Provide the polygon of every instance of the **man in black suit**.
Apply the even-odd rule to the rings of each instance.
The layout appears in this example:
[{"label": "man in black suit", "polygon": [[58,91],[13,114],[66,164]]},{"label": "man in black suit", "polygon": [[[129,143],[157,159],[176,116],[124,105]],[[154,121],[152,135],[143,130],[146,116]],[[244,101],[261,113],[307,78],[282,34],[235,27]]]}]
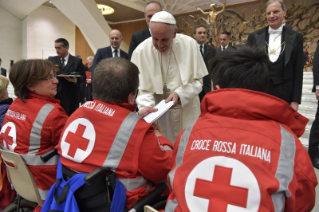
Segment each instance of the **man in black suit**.
[{"label": "man in black suit", "polygon": [[[198,25],[194,30],[193,36],[196,41],[198,44],[199,49],[202,55],[206,66],[208,71],[208,61],[216,55],[216,51],[213,47],[206,44],[205,43],[206,39],[207,41],[207,29],[202,25]],[[201,93],[199,93],[200,102],[202,100],[206,93],[210,92],[211,90],[211,82],[210,77],[211,76],[207,75],[203,77],[203,85]]]},{"label": "man in black suit", "polygon": [[1,75],[6,76],[7,70],[1,67],[2,61],[0,57],[0,65],[1,71]]},{"label": "man in black suit", "polygon": [[[69,75],[75,73],[78,75],[84,75],[84,68],[82,63],[82,59],[73,56],[68,52],[69,48],[69,44],[67,40],[63,38],[58,38],[60,39],[55,40],[55,48],[58,55],[54,57],[50,57],[49,60],[55,63],[59,68],[57,75],[61,74],[65,75]],[[57,86],[57,94],[54,98],[61,100],[61,105],[64,109],[69,116],[79,107],[79,103],[78,92],[80,92],[79,84],[80,78],[72,77],[58,77],[59,82]]]},{"label": "man in black suit", "polygon": [[223,51],[227,49],[229,46],[230,41],[231,43],[231,34],[229,32],[225,31],[223,31],[220,35],[220,43],[221,45],[216,49],[216,53],[218,54]]},{"label": "man in black suit", "polygon": [[144,9],[144,13],[146,22],[148,27],[145,29],[137,32],[132,35],[129,50],[129,58],[130,60],[133,53],[133,52],[138,45],[148,38],[151,37],[149,26],[150,19],[151,19],[154,14],[158,12],[163,10],[161,5],[159,2],[155,1],[149,1],[146,5]]},{"label": "man in black suit", "polygon": [[270,0],[267,2],[266,15],[269,26],[252,33],[248,37],[247,44],[263,49],[264,49],[269,56],[271,63],[270,67],[271,77],[267,93],[282,99],[289,103],[291,107],[297,111],[301,101],[303,74],[303,36],[299,33],[283,26],[283,20],[286,13],[286,6],[282,0]]},{"label": "man in black suit", "polygon": [[[310,131],[309,140],[308,152],[311,159],[314,167],[318,169],[319,169],[319,101],[318,101],[318,105],[316,115]],[[319,41],[318,39],[317,46],[314,56],[313,71],[313,90],[311,91],[315,92],[316,98],[318,100],[319,100]]]},{"label": "man in black suit", "polygon": [[[127,59],[128,59],[128,54],[119,48],[123,39],[122,35],[120,31],[116,29],[112,29],[109,35],[110,45],[110,46],[103,48],[98,49],[94,57],[93,64],[91,68],[91,75],[92,79],[93,79],[94,71],[95,68],[102,59],[114,57],[121,57]],[[92,87],[93,85],[93,80],[92,81]]]}]

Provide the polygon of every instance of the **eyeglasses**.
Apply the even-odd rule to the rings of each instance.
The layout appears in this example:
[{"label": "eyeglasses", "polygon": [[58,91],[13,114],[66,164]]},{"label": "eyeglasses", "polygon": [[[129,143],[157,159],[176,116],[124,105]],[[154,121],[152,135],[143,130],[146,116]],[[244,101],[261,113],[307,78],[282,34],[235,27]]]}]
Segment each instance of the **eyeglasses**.
[{"label": "eyeglasses", "polygon": [[51,81],[55,78],[56,78],[56,74],[54,73],[55,74],[50,74],[47,78],[43,78],[42,80],[46,80]]}]

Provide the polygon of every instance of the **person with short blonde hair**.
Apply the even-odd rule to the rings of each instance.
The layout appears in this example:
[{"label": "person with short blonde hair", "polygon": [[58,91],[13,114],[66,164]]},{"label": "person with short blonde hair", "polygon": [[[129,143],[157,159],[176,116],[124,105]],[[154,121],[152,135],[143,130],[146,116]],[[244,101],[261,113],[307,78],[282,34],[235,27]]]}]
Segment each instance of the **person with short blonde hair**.
[{"label": "person with short blonde hair", "polygon": [[[0,158],[0,165],[1,163],[0,170],[0,200],[1,198],[0,210],[2,210],[11,203],[16,195],[15,191],[11,189],[11,185],[6,176],[6,169]],[[7,86],[8,88],[9,81],[5,76],[1,75],[0,76],[0,130],[4,119],[4,117],[8,109],[13,101],[12,99],[8,97]]]},{"label": "person with short blonde hair", "polygon": [[0,75],[0,101],[5,100],[3,99],[8,99],[5,97],[8,97],[7,86],[8,88],[9,80],[4,76]]},{"label": "person with short blonde hair", "polygon": [[1,130],[2,123],[4,119],[5,114],[9,107],[13,101],[12,98],[9,98],[7,89],[9,82],[9,81],[5,76],[1,75],[0,76],[0,128]]}]

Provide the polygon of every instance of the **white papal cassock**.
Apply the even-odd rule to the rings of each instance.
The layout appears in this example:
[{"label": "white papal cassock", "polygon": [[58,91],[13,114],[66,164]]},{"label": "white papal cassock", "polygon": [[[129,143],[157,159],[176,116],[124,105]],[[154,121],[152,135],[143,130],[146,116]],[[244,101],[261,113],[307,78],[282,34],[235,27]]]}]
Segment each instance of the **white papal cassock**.
[{"label": "white papal cassock", "polygon": [[[196,41],[192,38],[188,36],[177,33],[171,45],[171,48],[164,53],[160,53],[153,45],[151,37],[140,44],[133,53],[131,61],[138,66],[140,72],[139,77],[140,83],[138,96],[136,100],[139,110],[146,106],[154,107],[160,101],[167,98],[171,92],[176,92],[179,96],[180,100],[176,106],[171,109],[158,119],[158,124],[163,130],[164,136],[174,143],[176,138],[181,131],[186,128],[189,124],[197,119],[200,113],[200,104],[198,96],[202,89],[202,77],[208,74],[206,67]],[[164,82],[170,91],[166,93],[163,92]]]}]

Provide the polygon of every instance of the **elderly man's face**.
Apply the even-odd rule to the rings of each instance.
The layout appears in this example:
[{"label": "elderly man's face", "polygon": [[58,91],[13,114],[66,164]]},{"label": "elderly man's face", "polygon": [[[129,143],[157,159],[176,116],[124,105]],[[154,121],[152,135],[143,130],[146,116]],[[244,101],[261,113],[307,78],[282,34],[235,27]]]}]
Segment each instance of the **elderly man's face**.
[{"label": "elderly man's face", "polygon": [[87,64],[92,65],[93,63],[93,59],[90,57],[88,57],[87,60]]},{"label": "elderly man's face", "polygon": [[165,52],[170,49],[171,44],[173,40],[176,36],[177,29],[173,31],[172,31],[170,26],[169,24],[154,22],[152,22],[151,25],[151,31],[153,44],[156,49],[160,52]]},{"label": "elderly man's face", "polygon": [[117,30],[112,30],[110,33],[109,37],[111,46],[115,49],[119,49],[120,46],[123,38],[122,37],[121,33]]},{"label": "elderly man's face", "polygon": [[286,15],[286,11],[282,10],[282,6],[281,5],[278,1],[274,1],[267,6],[266,11],[267,20],[270,27],[274,29],[278,29],[283,23],[284,17]]}]

